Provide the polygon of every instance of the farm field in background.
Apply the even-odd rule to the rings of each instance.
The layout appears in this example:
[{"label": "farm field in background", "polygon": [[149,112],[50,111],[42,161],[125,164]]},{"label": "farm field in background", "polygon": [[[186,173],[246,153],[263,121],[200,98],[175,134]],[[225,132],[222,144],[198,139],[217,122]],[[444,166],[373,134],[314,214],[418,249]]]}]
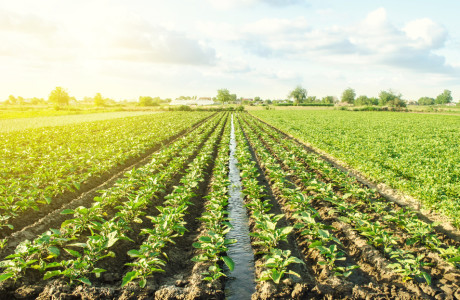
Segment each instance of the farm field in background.
[{"label": "farm field in background", "polygon": [[[87,184],[90,179],[100,176],[130,159],[135,158],[153,147],[160,147],[162,143],[188,129],[192,125],[210,115],[209,113],[182,113],[178,112],[165,115],[155,114],[133,117],[126,117],[120,120],[122,113],[114,113],[111,117],[105,114],[59,117],[50,117],[51,120],[41,122],[44,127],[38,127],[34,119],[20,119],[21,124],[28,129],[0,132],[0,139],[4,142],[0,151],[0,194],[1,200],[0,209],[1,215],[0,226],[12,227],[13,218],[20,222],[22,213],[31,209],[40,210],[40,206],[52,204],[52,198],[62,193],[79,190],[82,184]],[[61,122],[62,126],[46,126],[51,123],[56,124],[56,118]],[[98,121],[86,122],[97,118],[103,119]],[[29,122],[33,128],[27,128]]]},{"label": "farm field in background", "polygon": [[456,226],[460,226],[460,116],[395,113],[383,112],[352,112],[332,111],[255,111],[251,113],[276,127],[329,154],[359,171],[377,183],[383,182],[391,187],[403,191],[421,201],[425,208],[433,209],[450,217]]},{"label": "farm field in background", "polygon": [[[158,113],[160,112],[142,111],[137,112],[135,111],[126,112],[103,112],[93,113],[95,112],[80,114],[62,115],[40,116],[30,117],[8,118],[0,119],[0,132],[6,132],[22,130],[34,128],[60,126],[73,124],[87,122],[100,121],[121,118],[132,117]],[[31,116],[37,113],[35,112],[31,112]]]},{"label": "farm field in background", "polygon": [[[338,169],[307,148],[299,141],[258,120],[252,114],[344,161],[352,151],[368,165],[370,156],[377,161],[370,170],[380,165],[379,177],[368,176],[375,181],[387,182],[388,176],[399,170],[400,181],[408,184],[395,187],[405,191],[410,182],[422,188],[420,173],[431,175],[436,164],[442,173],[429,180],[433,195],[439,196],[441,187],[450,197],[441,200],[458,214],[453,193],[458,192],[458,158],[452,138],[459,137],[458,117],[376,113],[309,110],[305,111],[197,112],[167,112],[137,116],[115,117],[111,119],[85,121],[2,132],[1,182],[0,273],[0,299],[46,299],[51,297],[97,299],[123,299],[146,298],[171,299],[224,299],[226,294],[226,275],[230,276],[235,264],[227,252],[230,247],[239,247],[238,240],[227,239],[225,235],[232,229],[228,215],[230,182],[229,177],[230,138],[234,134],[244,204],[247,210],[256,284],[252,299],[316,299],[373,298],[442,299],[460,297],[460,244],[458,232],[449,237],[438,230],[436,225],[418,217],[416,212],[387,200],[378,192]],[[408,153],[419,156],[429,149],[433,150],[423,160],[425,168],[417,165],[410,178],[402,172],[414,162]],[[365,133],[370,129],[374,132],[372,140]],[[379,151],[363,152],[374,145]],[[437,146],[429,148],[425,144],[428,140]],[[443,182],[448,176],[451,186]],[[323,149],[321,142],[332,149]]]}]

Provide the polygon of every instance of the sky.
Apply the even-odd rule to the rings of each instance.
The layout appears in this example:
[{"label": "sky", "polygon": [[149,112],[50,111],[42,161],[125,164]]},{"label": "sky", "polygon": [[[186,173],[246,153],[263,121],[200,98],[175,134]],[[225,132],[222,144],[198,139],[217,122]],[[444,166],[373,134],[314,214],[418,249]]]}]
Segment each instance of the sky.
[{"label": "sky", "polygon": [[460,100],[460,0],[353,1],[333,0],[91,0],[22,0],[8,1],[0,0],[0,101],[7,99],[9,95],[46,98],[56,86],[61,86],[78,99],[98,93],[116,100],[137,99],[140,95],[173,99],[180,96],[214,97],[218,89],[225,88],[239,97],[260,97],[264,99],[284,99],[298,84],[306,89],[309,96],[340,96],[344,89],[353,88],[357,95],[377,96],[383,89],[401,93],[404,99],[415,100],[424,96],[435,97],[445,89],[451,90],[454,101]]}]

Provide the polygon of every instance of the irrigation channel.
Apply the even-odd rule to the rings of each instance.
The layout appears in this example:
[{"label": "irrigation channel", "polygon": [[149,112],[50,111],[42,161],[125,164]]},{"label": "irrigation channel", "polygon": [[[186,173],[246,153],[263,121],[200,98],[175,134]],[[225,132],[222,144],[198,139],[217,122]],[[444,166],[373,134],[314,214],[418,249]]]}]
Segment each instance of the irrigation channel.
[{"label": "irrigation channel", "polygon": [[229,245],[227,253],[235,262],[235,266],[232,272],[228,271],[228,278],[225,290],[226,298],[230,300],[235,299],[251,299],[251,295],[255,292],[255,276],[254,257],[250,241],[248,219],[246,209],[243,203],[243,199],[240,174],[237,164],[237,160],[235,156],[236,148],[236,143],[233,119],[232,114],[231,125],[230,150],[229,167],[229,178],[230,182],[229,195],[229,203],[228,207],[230,222],[233,228],[227,235],[227,239],[236,239],[237,243]]}]

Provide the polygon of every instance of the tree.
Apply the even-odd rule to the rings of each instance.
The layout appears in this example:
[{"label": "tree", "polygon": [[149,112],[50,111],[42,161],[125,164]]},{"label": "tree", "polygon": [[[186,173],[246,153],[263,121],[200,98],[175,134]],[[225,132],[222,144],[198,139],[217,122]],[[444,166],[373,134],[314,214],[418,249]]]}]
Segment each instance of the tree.
[{"label": "tree", "polygon": [[435,99],[430,97],[422,97],[418,100],[418,104],[421,105],[434,105],[435,103]]},{"label": "tree", "polygon": [[94,98],[94,105],[97,106],[104,106],[105,104],[105,100],[102,96],[101,93],[97,93]]},{"label": "tree", "polygon": [[139,99],[139,105],[142,106],[157,106],[159,105],[158,101],[155,101],[155,99],[149,96],[140,96]]},{"label": "tree", "polygon": [[69,95],[65,89],[61,87],[57,87],[50,93],[49,98],[49,100],[48,101],[55,104],[56,105],[68,105],[69,103],[69,99],[70,99]]},{"label": "tree", "polygon": [[318,102],[318,98],[317,100],[316,96],[308,96],[305,101],[307,103],[313,103]]},{"label": "tree", "polygon": [[389,102],[387,104],[392,107],[405,107],[407,106],[406,102],[398,97]]},{"label": "tree", "polygon": [[259,96],[255,96],[257,97],[254,97],[254,102],[258,102],[262,101],[260,97]]},{"label": "tree", "polygon": [[452,100],[451,91],[446,89],[447,90],[444,90],[442,94],[438,95],[435,100],[435,103],[438,104],[446,104],[452,102]]},{"label": "tree", "polygon": [[229,102],[233,99],[232,98],[230,94],[228,89],[220,89],[217,91],[217,95],[216,99],[218,102],[222,102],[223,105],[225,102]]},{"label": "tree", "polygon": [[235,94],[230,94],[231,100],[233,103],[236,103],[237,99],[237,95]]},{"label": "tree", "polygon": [[354,105],[357,106],[371,105],[370,104],[370,100],[367,96],[363,95],[359,95],[361,96],[357,97],[355,101],[354,100]]},{"label": "tree", "polygon": [[14,95],[9,95],[8,100],[9,103],[12,104],[16,104],[17,100],[16,97],[12,96]]},{"label": "tree", "polygon": [[348,88],[347,89],[343,91],[342,95],[341,102],[345,102],[351,104],[353,104],[355,99],[356,94],[353,88]]},{"label": "tree", "polygon": [[23,105],[25,103],[25,99],[21,96],[19,96],[18,95],[17,100],[20,105]]},{"label": "tree", "polygon": [[389,90],[390,91],[381,91],[379,94],[379,105],[383,106],[388,105],[389,105],[392,103],[394,103],[394,101],[396,98],[401,99],[402,97],[402,95],[400,94],[396,95],[393,91]]},{"label": "tree", "polygon": [[326,96],[322,98],[321,101],[322,103],[329,104],[333,104],[334,102],[334,97],[332,96]]},{"label": "tree", "polygon": [[374,105],[378,105],[379,101],[379,99],[374,97],[368,97],[364,95],[361,95],[355,99],[354,105],[357,106],[361,106],[368,105],[366,106]]},{"label": "tree", "polygon": [[307,96],[307,90],[303,88],[299,85],[292,91],[290,93],[287,98],[294,99],[294,104],[297,105],[300,103],[302,103],[306,100]]},{"label": "tree", "polygon": [[375,97],[370,97],[369,100],[370,105],[375,105],[376,107],[379,103],[379,99]]}]

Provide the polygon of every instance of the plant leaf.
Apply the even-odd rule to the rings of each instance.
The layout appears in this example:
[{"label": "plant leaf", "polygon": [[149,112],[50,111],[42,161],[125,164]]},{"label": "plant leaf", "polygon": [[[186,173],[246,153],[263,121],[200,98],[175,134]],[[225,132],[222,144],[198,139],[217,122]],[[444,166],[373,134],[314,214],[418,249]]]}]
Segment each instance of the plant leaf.
[{"label": "plant leaf", "polygon": [[61,270],[52,270],[54,271],[50,271],[46,272],[43,279],[45,280],[52,277],[57,276],[63,273],[62,272]]},{"label": "plant leaf", "polygon": [[132,271],[130,272],[129,272],[124,276],[122,280],[122,284],[121,287],[123,287],[128,283],[135,279],[138,275],[137,271]]},{"label": "plant leaf", "polygon": [[222,259],[229,269],[231,271],[235,270],[234,269],[234,262],[230,257],[226,256],[222,256]]}]

